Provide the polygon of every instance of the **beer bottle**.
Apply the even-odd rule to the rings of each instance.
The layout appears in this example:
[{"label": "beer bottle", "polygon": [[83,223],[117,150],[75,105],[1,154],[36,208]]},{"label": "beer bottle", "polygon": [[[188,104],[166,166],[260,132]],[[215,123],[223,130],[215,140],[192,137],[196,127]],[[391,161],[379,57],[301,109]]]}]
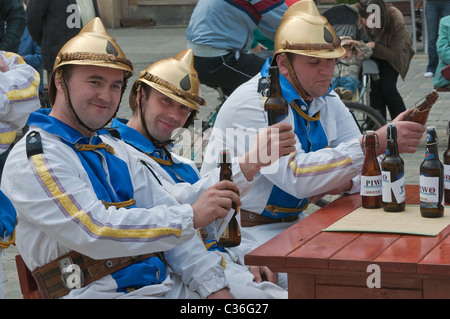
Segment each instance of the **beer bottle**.
[{"label": "beer bottle", "polygon": [[380,166],[377,159],[376,152],[376,132],[368,130],[364,137],[365,153],[365,157],[362,168],[361,177],[361,189],[360,193],[362,198],[362,207],[373,209],[382,207],[382,180]]},{"label": "beer bottle", "polygon": [[[233,215],[220,238],[218,244],[223,247],[234,247],[240,245],[241,240],[241,236],[240,227],[236,217],[240,210],[240,207],[235,205],[235,203],[232,203],[232,210],[234,210]],[[225,149],[221,151],[220,158],[220,180],[228,180],[232,181],[232,177],[231,158],[229,151]]]},{"label": "beer bottle", "polygon": [[271,66],[269,69],[269,83],[270,81],[269,90],[269,94],[264,104],[264,108],[267,113],[268,119],[268,125],[270,126],[277,123],[281,121],[288,116],[288,104],[282,94],[281,87],[279,81],[279,70],[277,66]]},{"label": "beer bottle", "polygon": [[450,204],[450,121],[449,121],[447,130],[448,140],[448,145],[447,149],[444,153],[443,157],[444,173],[444,191],[445,203]]},{"label": "beer bottle", "polygon": [[382,199],[384,211],[391,212],[397,212],[404,211],[405,207],[405,186],[404,163],[399,154],[397,142],[397,131],[395,123],[388,124],[387,133],[387,148],[385,156],[382,161],[381,167],[382,173]]},{"label": "beer bottle", "polygon": [[440,161],[438,156],[437,139],[436,131],[434,126],[427,127],[426,142],[426,147],[425,158],[420,167],[420,211],[422,216],[431,218],[442,217],[444,213],[443,196],[443,165]]},{"label": "beer bottle", "polygon": [[412,110],[405,118],[406,121],[410,121],[419,123],[423,125],[425,125],[427,121],[428,116],[431,109],[437,100],[439,96],[437,92],[434,89],[432,92],[425,97],[423,102],[417,106],[417,104]]}]

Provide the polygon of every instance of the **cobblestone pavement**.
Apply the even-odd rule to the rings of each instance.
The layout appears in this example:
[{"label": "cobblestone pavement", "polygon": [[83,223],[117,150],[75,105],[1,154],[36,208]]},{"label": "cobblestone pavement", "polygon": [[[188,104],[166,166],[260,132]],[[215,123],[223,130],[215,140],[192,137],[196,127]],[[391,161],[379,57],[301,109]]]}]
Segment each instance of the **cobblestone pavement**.
[{"label": "cobblestone pavement", "polygon": [[[151,28],[147,29],[129,28],[122,28],[109,30],[110,34],[115,38],[127,56],[134,64],[135,72],[129,83],[118,113],[118,117],[129,118],[131,112],[127,104],[129,91],[133,83],[140,71],[152,63],[164,58],[173,56],[185,48],[186,42],[183,28]],[[424,96],[431,92],[433,85],[432,79],[423,76],[427,63],[427,56],[422,53],[420,43],[418,44],[419,51],[413,59],[405,81],[399,79],[398,87],[407,107],[411,107]],[[440,97],[429,115],[428,125],[435,125],[438,132],[440,157],[447,146],[447,139],[446,130],[450,116],[450,109],[448,105],[448,93],[440,93]],[[22,299],[18,281],[14,257],[17,253],[17,249],[13,246],[3,252],[2,261],[5,299]],[[414,154],[402,155],[405,165],[406,183],[413,184],[419,184],[419,167],[424,157],[425,143],[424,138],[418,151]],[[202,95],[207,101],[207,106],[200,112],[199,119],[204,119],[206,114],[217,104],[218,93],[214,90],[202,85]],[[311,205],[310,212],[318,208]]]}]

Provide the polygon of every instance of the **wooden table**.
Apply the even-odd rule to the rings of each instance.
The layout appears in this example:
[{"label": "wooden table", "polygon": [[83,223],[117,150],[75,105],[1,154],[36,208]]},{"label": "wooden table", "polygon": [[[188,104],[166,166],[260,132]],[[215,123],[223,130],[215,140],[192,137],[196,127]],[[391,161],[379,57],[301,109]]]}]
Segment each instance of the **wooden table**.
[{"label": "wooden table", "polygon": [[[275,271],[288,273],[289,298],[444,298],[450,298],[450,235],[450,225],[436,237],[379,233],[341,232],[321,232],[326,228],[361,205],[361,198],[359,194],[343,196],[305,218],[277,236],[246,255],[245,260],[248,265],[265,265]],[[406,199],[408,204],[419,204],[419,186],[406,186]],[[368,288],[367,282],[369,277],[377,274],[368,268],[369,264],[379,266],[380,288]]]}]

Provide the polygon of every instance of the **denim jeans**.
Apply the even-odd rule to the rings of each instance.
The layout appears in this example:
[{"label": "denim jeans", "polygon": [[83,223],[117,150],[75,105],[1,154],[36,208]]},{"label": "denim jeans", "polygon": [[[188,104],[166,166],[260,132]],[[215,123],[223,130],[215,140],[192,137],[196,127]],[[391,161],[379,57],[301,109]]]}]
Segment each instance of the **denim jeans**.
[{"label": "denim jeans", "polygon": [[450,15],[450,0],[427,0],[425,8],[425,16],[427,25],[428,45],[428,59],[427,72],[431,72],[435,73],[438,63],[439,59],[437,53],[436,46],[436,42],[438,37],[439,23],[441,18],[445,16]]},{"label": "denim jeans", "polygon": [[333,78],[331,84],[333,88],[334,89],[338,87],[342,87],[344,89],[350,90],[354,95],[355,93],[358,88],[360,84],[360,82],[357,78],[350,76],[346,76],[344,77],[339,77]]}]

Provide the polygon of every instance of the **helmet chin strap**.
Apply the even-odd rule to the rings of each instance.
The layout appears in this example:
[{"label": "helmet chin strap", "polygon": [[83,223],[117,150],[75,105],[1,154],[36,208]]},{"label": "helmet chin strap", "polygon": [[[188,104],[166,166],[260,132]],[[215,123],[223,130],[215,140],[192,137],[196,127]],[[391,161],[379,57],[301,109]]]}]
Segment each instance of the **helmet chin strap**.
[{"label": "helmet chin strap", "polygon": [[311,97],[303,88],[299,82],[292,64],[288,58],[286,53],[285,52],[281,53],[280,53],[283,59],[288,72],[289,76],[296,91],[299,95],[305,102],[310,99],[307,97],[311,98]]},{"label": "helmet chin strap", "polygon": [[164,149],[165,151],[165,146],[166,146],[172,142],[174,141],[171,139],[166,140],[166,141],[161,143],[156,140],[150,133],[146,124],[143,110],[141,100],[141,94],[139,89],[138,93],[139,95],[138,102],[139,100],[138,105],[140,116],[141,123],[145,132],[147,136],[154,146],[155,146],[160,149]]},{"label": "helmet chin strap", "polygon": [[63,90],[65,97],[66,103],[69,107],[69,109],[72,115],[77,122],[84,128],[93,133],[97,132],[105,126],[114,118],[115,118],[123,95],[123,93],[126,87],[125,86],[122,88],[122,92],[121,97],[115,111],[113,115],[105,124],[98,128],[92,128],[85,124],[80,118],[76,112],[72,104],[68,87],[65,76],[64,76],[62,71],[61,71],[59,72],[58,73],[58,81],[63,89]]}]

